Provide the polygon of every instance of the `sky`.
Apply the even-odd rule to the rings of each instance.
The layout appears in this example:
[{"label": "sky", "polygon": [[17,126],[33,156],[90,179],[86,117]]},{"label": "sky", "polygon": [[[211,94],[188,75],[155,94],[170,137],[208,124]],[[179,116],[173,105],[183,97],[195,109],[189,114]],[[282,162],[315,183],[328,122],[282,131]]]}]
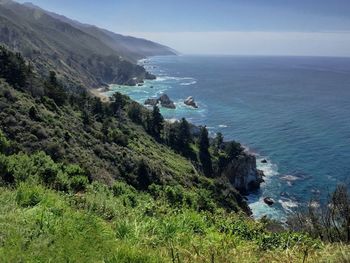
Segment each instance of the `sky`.
[{"label": "sky", "polygon": [[[149,39],[169,46],[184,54],[211,54],[260,55],[350,56],[350,0],[171,0],[47,0],[31,0],[31,2],[45,9],[58,13],[85,23],[92,24],[115,32]],[[27,2],[22,0],[18,2]]]}]

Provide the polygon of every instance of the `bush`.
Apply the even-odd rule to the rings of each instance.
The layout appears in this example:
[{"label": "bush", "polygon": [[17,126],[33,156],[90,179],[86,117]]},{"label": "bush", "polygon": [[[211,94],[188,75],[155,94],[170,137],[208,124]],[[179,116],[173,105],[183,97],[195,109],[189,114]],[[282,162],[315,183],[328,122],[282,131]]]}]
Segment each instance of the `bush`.
[{"label": "bush", "polygon": [[0,153],[4,153],[8,151],[9,149],[10,143],[5,136],[1,130],[0,131]]},{"label": "bush", "polygon": [[119,196],[127,194],[130,194],[135,192],[135,189],[132,187],[122,182],[118,181],[113,184],[112,189],[114,196]]},{"label": "bush", "polygon": [[84,191],[86,188],[89,182],[87,177],[83,176],[75,176],[70,179],[70,185],[71,189],[75,192]]},{"label": "bush", "polygon": [[16,196],[16,200],[17,204],[23,207],[31,207],[36,205],[42,201],[44,193],[44,189],[40,186],[31,184],[24,183],[20,183],[20,184],[17,189]]}]

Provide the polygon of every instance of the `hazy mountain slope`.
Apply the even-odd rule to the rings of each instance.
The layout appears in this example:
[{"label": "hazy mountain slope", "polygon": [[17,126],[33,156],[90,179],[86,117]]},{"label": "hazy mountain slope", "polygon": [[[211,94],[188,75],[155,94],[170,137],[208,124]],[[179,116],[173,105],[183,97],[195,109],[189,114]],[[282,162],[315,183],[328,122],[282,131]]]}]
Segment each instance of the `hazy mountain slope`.
[{"label": "hazy mountain slope", "polygon": [[173,55],[178,53],[170,48],[148,40],[117,34],[113,32],[103,29],[97,27],[92,25],[84,24],[61,15],[41,9],[40,7],[36,6],[31,3],[25,3],[25,5],[31,8],[43,11],[47,14],[61,21],[69,24],[77,28],[82,31],[91,35],[97,38],[114,50],[119,54],[125,58],[134,61],[148,56],[161,55]]},{"label": "hazy mountain slope", "polygon": [[100,86],[106,83],[128,84],[132,85],[151,76],[143,68],[130,62],[130,57],[135,58],[136,54],[119,53],[108,45],[96,36],[83,31],[78,28],[51,16],[41,9],[29,7],[12,1],[3,1],[0,1],[0,44],[4,44],[14,51],[19,51],[28,59],[32,62],[36,70],[43,75],[47,75],[50,69],[54,69],[62,79],[63,77],[76,87],[76,84],[90,88]]}]

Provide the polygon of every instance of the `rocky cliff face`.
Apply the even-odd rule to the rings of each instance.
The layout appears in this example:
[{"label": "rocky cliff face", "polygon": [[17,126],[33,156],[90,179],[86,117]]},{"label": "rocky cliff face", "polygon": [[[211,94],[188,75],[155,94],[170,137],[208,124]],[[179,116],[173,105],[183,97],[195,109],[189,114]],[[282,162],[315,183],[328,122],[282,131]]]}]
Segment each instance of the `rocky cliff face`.
[{"label": "rocky cliff face", "polygon": [[251,191],[259,188],[261,183],[264,181],[263,178],[264,175],[262,171],[258,170],[256,166],[256,158],[252,155],[247,153],[243,153],[237,158],[233,159],[227,166],[225,170],[223,171],[223,175],[227,177],[233,186],[242,193],[245,194]]}]

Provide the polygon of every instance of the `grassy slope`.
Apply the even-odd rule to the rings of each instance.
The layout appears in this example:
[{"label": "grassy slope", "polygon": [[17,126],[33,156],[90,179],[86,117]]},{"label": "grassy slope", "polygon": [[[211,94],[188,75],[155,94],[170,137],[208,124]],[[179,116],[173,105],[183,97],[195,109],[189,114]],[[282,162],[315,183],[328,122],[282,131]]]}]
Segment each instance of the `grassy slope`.
[{"label": "grassy slope", "polygon": [[[35,186],[22,182],[16,189],[0,188],[0,262],[7,262],[145,262],[343,262],[348,262],[350,254],[346,247],[323,245],[316,241],[292,233],[278,234],[270,234],[263,230],[263,225],[234,214],[227,214],[219,209],[214,213],[199,212],[186,208],[172,208],[161,198],[154,200],[147,194],[136,194],[126,186],[120,185],[119,190],[115,193],[104,186],[96,183],[88,187],[85,193],[73,194],[64,194],[47,189],[39,185]],[[38,203],[34,205],[27,205],[26,198],[33,192],[37,193],[36,198]],[[132,196],[134,201],[129,201]]]}]

